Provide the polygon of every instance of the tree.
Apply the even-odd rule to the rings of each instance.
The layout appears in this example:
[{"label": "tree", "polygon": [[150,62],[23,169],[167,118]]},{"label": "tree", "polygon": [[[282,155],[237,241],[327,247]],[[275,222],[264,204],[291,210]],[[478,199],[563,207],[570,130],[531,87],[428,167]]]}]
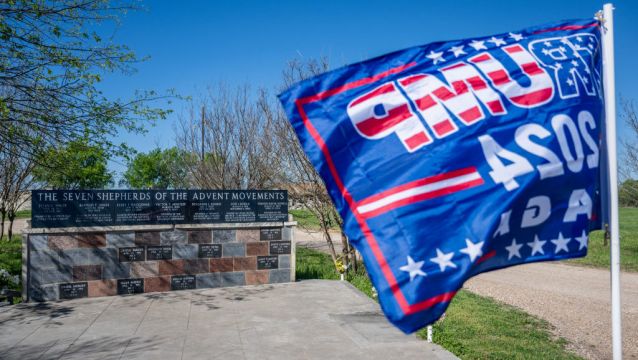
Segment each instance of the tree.
[{"label": "tree", "polygon": [[621,183],[619,189],[619,205],[625,207],[638,207],[638,180],[628,179]]},{"label": "tree", "polygon": [[629,128],[630,131],[627,132],[623,141],[624,149],[622,160],[620,163],[620,176],[626,180],[621,183],[619,189],[619,201],[621,206],[638,206],[638,180],[634,180],[638,175],[638,114],[634,107],[634,103],[626,99],[621,99],[622,108],[621,117]]},{"label": "tree", "polygon": [[245,86],[230,90],[222,84],[208,91],[199,103],[191,103],[190,111],[181,118],[177,133],[177,146],[185,154],[191,154],[185,162],[192,187],[206,189],[263,189],[281,187],[281,150],[275,136],[273,120],[255,101],[251,100],[249,88]]},{"label": "tree", "polygon": [[[47,166],[37,165],[33,171],[33,175],[36,181],[47,187],[58,189],[97,189],[107,187],[113,183],[113,178],[107,167],[108,160],[107,153],[101,146],[89,145],[88,139],[72,141],[63,147],[51,147],[38,158],[38,164],[48,164]],[[50,171],[51,166],[57,169],[55,171]]]},{"label": "tree", "polygon": [[[116,72],[130,73],[138,59],[128,48],[103,39],[95,32],[88,29],[99,23],[115,23],[120,15],[136,8],[127,1],[91,0],[63,0],[53,1],[31,0],[8,0],[0,2],[0,124],[0,143],[11,143],[21,149],[21,156],[29,156],[33,159],[41,159],[40,150],[61,146],[82,139],[109,152],[118,153],[126,150],[125,146],[112,143],[110,139],[120,130],[142,131],[145,123],[138,120],[155,120],[166,116],[167,110],[150,108],[149,101],[161,98],[153,92],[139,92],[129,100],[110,99],[103,95],[97,86],[105,74]],[[48,167],[52,172],[57,170],[53,167]],[[50,166],[47,162],[40,166]]]},{"label": "tree", "polygon": [[35,163],[27,156],[22,156],[20,148],[10,143],[6,144],[0,144],[0,230],[0,237],[4,234],[5,224],[5,220],[9,220],[7,235],[10,241],[13,236],[13,226],[17,212],[30,198],[30,189],[34,180],[31,173]]},{"label": "tree", "polygon": [[[285,183],[291,199],[301,204],[316,216],[336,267],[339,272],[351,267],[356,272],[357,263],[355,250],[351,246],[343,230],[343,221],[333,204],[323,181],[301,147],[295,132],[278,102],[273,107],[265,93],[259,100],[262,111],[268,113],[274,126],[280,147],[281,166],[285,169],[286,179]],[[283,88],[287,88],[297,82],[324,72],[329,69],[328,61],[323,58],[316,61],[301,62],[297,61],[291,61],[283,74]],[[333,237],[330,230],[334,228],[339,228],[343,252],[340,257],[336,254]],[[345,267],[340,266],[341,262]]]},{"label": "tree", "polygon": [[185,162],[189,161],[188,154],[184,153],[175,147],[164,150],[158,148],[146,153],[138,153],[128,164],[127,170],[123,175],[123,179],[120,184],[132,188],[159,189],[178,188],[184,188],[188,187],[188,175],[186,169]]}]

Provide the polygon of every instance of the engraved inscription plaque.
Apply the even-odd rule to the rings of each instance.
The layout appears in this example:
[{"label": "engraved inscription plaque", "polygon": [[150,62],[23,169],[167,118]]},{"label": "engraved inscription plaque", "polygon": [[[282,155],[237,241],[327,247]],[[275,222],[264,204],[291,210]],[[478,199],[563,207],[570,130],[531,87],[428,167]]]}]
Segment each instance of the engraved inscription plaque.
[{"label": "engraved inscription plaque", "polygon": [[74,299],[79,298],[88,297],[88,282],[79,282],[77,283],[65,283],[59,285],[59,299]]},{"label": "engraved inscription plaque", "polygon": [[220,244],[199,244],[198,255],[199,258],[220,258],[222,255],[222,245]]},{"label": "engraved inscription plaque", "polygon": [[46,228],[88,226],[175,224],[218,223],[227,222],[283,222],[288,220],[288,193],[283,190],[176,190],[32,190],[32,228]]},{"label": "engraved inscription plaque", "polygon": [[125,247],[118,249],[119,253],[119,261],[122,262],[145,261],[145,254],[144,247]]},{"label": "engraved inscription plaque", "polygon": [[260,231],[260,240],[268,241],[273,240],[281,240],[282,238],[282,229],[280,228],[261,228]]},{"label": "engraved inscription plaque", "polygon": [[259,270],[268,269],[277,269],[278,267],[278,256],[258,256],[257,259],[257,267]]},{"label": "engraved inscription plaque", "polygon": [[196,277],[193,275],[180,275],[176,276],[171,276],[171,290],[179,290],[196,289]]},{"label": "engraved inscription plaque", "polygon": [[291,252],[291,242],[287,241],[271,241],[270,244],[270,255],[290,254]]},{"label": "engraved inscription plaque", "polygon": [[143,293],[144,291],[144,279],[140,278],[134,279],[119,279],[117,282],[117,291],[118,295],[132,294]]},{"label": "engraved inscription plaque", "polygon": [[146,259],[150,261],[151,260],[168,260],[172,259],[172,245],[163,245],[161,246],[148,246],[146,252]]}]

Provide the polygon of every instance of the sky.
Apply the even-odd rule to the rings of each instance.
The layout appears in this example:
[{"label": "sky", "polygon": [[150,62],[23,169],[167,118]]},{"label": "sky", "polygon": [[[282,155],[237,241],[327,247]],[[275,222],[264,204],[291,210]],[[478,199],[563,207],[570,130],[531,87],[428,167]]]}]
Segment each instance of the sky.
[{"label": "sky", "polygon": [[[275,89],[280,87],[282,70],[291,59],[309,59],[326,56],[333,68],[360,61],[399,49],[431,42],[474,37],[519,30],[531,26],[567,19],[591,18],[604,2],[589,0],[570,1],[550,0],[522,1],[406,1],[402,0],[380,1],[240,1],[148,0],[143,2],[144,10],[126,14],[111,34],[114,42],[127,45],[140,57],[149,58],[136,66],[137,71],[131,75],[109,74],[101,86],[106,96],[127,98],[136,90],[155,90],[161,92],[173,89],[182,96],[199,97],[208,87],[222,83],[231,87],[248,84],[253,89]],[[638,101],[638,67],[634,65],[638,52],[638,1],[624,0],[615,2],[616,89],[620,96]],[[127,143],[143,153],[157,147],[166,148],[174,145],[174,129],[180,115],[186,113],[186,101],[178,100],[169,105],[163,102],[156,104],[174,109],[169,118],[156,124],[144,135],[120,132],[115,141]],[[113,159],[108,166],[118,175],[126,169],[121,160]],[[625,127],[619,122],[620,134]]]}]

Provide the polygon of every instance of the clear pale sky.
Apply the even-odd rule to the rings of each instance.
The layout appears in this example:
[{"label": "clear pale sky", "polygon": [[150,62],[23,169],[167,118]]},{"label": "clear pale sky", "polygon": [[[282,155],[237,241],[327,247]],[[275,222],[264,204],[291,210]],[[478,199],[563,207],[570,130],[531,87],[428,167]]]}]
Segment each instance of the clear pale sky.
[{"label": "clear pale sky", "polygon": [[[142,2],[147,10],[130,13],[124,17],[113,35],[115,42],[127,45],[141,57],[146,56],[151,58],[139,65],[135,74],[107,76],[102,88],[108,96],[128,97],[137,89],[176,90],[180,95],[197,97],[208,86],[223,82],[231,86],[249,84],[253,89],[278,87],[282,70],[289,59],[328,56],[332,67],[337,67],[407,47],[437,41],[480,36],[511,31],[564,19],[589,18],[602,7],[603,1],[584,0],[488,1],[406,1],[400,0],[378,1],[183,1],[154,0]],[[615,2],[615,19],[617,91],[621,96],[638,101],[638,68],[635,61],[638,56],[638,1],[623,0]],[[142,152],[158,147],[171,147],[174,143],[173,128],[179,114],[185,110],[185,103],[178,101],[172,104],[174,113],[143,136],[121,133],[116,140],[127,143]],[[118,160],[110,163],[111,170],[121,173],[125,168]]]}]

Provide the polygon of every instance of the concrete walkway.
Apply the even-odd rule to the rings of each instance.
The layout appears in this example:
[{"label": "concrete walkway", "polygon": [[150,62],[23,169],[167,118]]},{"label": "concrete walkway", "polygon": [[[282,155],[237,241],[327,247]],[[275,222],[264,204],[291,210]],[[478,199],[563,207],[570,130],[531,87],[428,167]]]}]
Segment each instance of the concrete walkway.
[{"label": "concrete walkway", "polygon": [[437,346],[401,333],[386,321],[376,303],[346,283],[335,281],[310,280],[295,283],[134,295],[38,304],[26,304],[0,308],[0,358],[5,359],[304,359],[455,359],[453,355]]}]

